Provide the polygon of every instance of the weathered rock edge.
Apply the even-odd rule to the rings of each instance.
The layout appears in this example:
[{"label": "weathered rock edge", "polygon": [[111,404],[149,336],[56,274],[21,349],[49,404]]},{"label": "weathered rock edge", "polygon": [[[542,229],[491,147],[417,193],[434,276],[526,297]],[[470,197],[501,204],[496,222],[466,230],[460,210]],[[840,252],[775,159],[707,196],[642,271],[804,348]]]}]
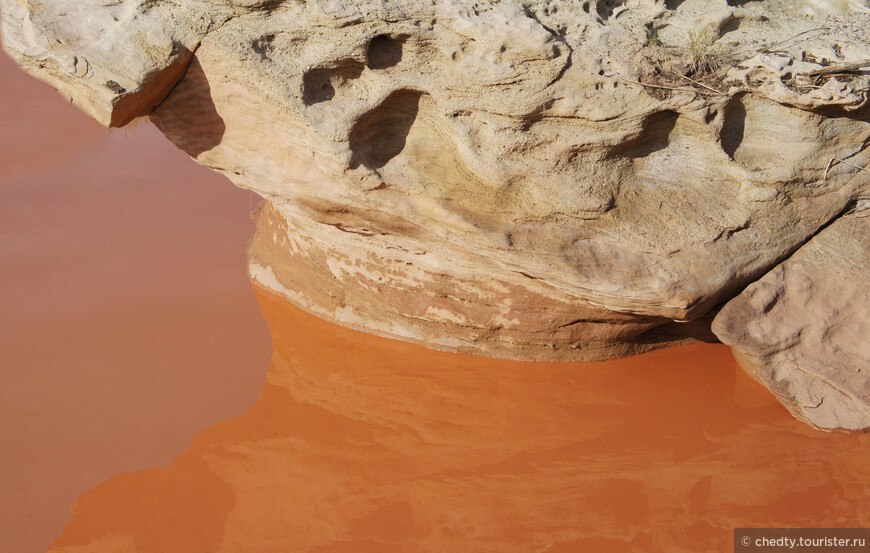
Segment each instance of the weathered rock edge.
[{"label": "weathered rock edge", "polygon": [[870,209],[861,207],[832,223],[793,255],[750,286],[723,307],[713,322],[713,330],[722,341],[732,347],[738,360],[751,376],[772,390],[797,418],[820,428],[858,430],[867,428],[870,417],[870,378],[866,375],[870,364],[870,288],[868,284],[870,261],[867,250],[870,239]]},{"label": "weathered rock edge", "polygon": [[[761,277],[789,282],[791,255],[809,256],[847,213],[859,212],[868,198],[869,117],[867,71],[813,81],[805,75],[826,65],[869,59],[868,18],[857,4],[767,0],[742,7],[688,0],[672,10],[662,1],[536,2],[360,2],[165,1],[1,0],[4,47],[25,69],[54,86],[101,123],[116,127],[147,114],[168,137],[197,160],[266,198],[249,250],[251,278],[314,313],[343,324],[444,349],[531,360],[588,360],[610,358],[709,336],[709,320],[724,302],[713,329],[798,417],[820,428],[869,428],[866,333],[847,331],[856,341],[846,354],[826,358],[829,327],[864,328],[861,317],[830,315],[820,307],[839,293],[852,306],[870,307],[861,286],[837,288],[810,270],[816,313],[792,307],[756,312],[741,290]],[[731,66],[726,78],[700,84],[683,69],[699,49]],[[858,284],[868,280],[866,239],[836,254],[845,261],[836,270]],[[819,340],[789,341],[761,323],[774,312],[782,314],[773,328],[808,321]],[[784,378],[783,358],[805,369],[806,358],[827,367]],[[652,46],[650,37],[672,44],[692,44],[678,49]],[[815,392],[823,378],[838,394]],[[823,396],[826,409],[808,407]],[[846,247],[826,239],[835,252]]]}]

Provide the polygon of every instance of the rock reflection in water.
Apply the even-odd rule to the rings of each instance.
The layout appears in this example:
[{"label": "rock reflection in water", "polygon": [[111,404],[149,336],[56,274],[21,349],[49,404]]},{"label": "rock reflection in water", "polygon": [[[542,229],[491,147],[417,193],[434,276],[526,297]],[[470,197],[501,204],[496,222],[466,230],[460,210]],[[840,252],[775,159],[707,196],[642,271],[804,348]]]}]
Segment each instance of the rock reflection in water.
[{"label": "rock reflection in water", "polygon": [[743,526],[870,526],[870,435],[821,434],[796,421],[765,390],[747,378],[723,346],[693,345],[600,364],[533,364],[442,353],[341,328],[313,317],[258,289],[258,297],[272,333],[274,353],[263,395],[245,414],[199,433],[191,446],[167,468],[116,476],[83,495],[75,504],[71,521],[50,552],[312,552],[325,553],[485,551],[501,552],[636,551],[731,551],[731,528]]}]

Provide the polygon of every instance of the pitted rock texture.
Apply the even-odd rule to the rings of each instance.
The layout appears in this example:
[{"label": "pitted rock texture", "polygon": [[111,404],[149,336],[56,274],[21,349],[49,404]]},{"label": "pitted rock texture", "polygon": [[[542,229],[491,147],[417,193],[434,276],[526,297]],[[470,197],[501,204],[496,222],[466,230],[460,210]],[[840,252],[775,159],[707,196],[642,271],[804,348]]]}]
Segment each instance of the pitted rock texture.
[{"label": "pitted rock texture", "polygon": [[197,160],[266,198],[249,251],[251,278],[310,311],[343,324],[444,349],[532,360],[593,360],[625,355],[694,339],[710,339],[709,322],[718,307],[787,258],[869,194],[870,118],[868,74],[870,10],[861,1],[765,0],[755,2],[640,0],[473,2],[469,0],[381,2],[224,0],[220,2],[121,0],[103,3],[2,0],[5,49],[31,72],[53,84],[99,120],[113,126],[147,114],[167,137]]}]

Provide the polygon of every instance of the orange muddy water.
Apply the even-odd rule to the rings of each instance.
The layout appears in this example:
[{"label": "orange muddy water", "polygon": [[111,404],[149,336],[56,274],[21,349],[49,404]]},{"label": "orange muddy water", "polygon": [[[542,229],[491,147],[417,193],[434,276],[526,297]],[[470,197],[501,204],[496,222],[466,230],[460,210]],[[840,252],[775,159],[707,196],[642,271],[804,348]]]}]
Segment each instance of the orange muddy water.
[{"label": "orange muddy water", "polygon": [[248,216],[250,196],[218,175],[193,163],[149,125],[110,134],[70,105],[53,90],[20,72],[6,56],[0,54],[0,553],[43,552],[62,531],[75,497],[116,473],[167,465],[202,428],[241,413],[259,396],[270,351],[268,333],[246,277],[244,244],[254,228]]},{"label": "orange muddy water", "polygon": [[116,476],[80,497],[63,535],[54,544],[51,553],[315,552],[322,553],[442,552],[731,551],[731,528],[747,526],[865,526],[869,525],[870,436],[829,435],[812,430],[790,417],[768,392],[746,377],[723,346],[693,345],[600,364],[552,364],[511,362],[439,352],[342,328],[308,315],[267,292],[257,291],[275,349],[262,395],[245,414],[204,430],[169,467]]},{"label": "orange muddy water", "polygon": [[693,345],[605,363],[521,363],[439,352],[338,327],[307,314],[263,290],[254,290],[272,337],[273,357],[268,365],[268,336],[244,273],[244,242],[251,233],[247,195],[178,153],[149,126],[108,135],[42,85],[25,78],[0,57],[0,280],[0,364],[3,455],[0,459],[0,551],[71,553],[327,553],[731,551],[731,528],[745,526],[870,526],[870,435],[824,434],[795,421],[764,389],[746,377],[723,346]]}]

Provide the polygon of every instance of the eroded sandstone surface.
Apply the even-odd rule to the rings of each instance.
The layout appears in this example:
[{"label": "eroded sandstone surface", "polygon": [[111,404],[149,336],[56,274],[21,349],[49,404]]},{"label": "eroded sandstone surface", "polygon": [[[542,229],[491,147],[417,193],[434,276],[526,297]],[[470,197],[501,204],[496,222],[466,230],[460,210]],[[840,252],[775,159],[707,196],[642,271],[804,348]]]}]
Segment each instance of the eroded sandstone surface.
[{"label": "eroded sandstone surface", "polygon": [[838,219],[790,257],[725,305],[713,323],[713,330],[722,341],[732,347],[741,363],[750,375],[772,389],[796,417],[821,428],[863,429],[870,427],[870,339],[870,288],[868,284],[870,261],[867,250],[870,239],[870,207],[862,205],[863,209]]},{"label": "eroded sandstone surface", "polygon": [[[219,2],[173,1],[2,0],[4,48],[27,70],[58,88],[99,121],[116,127],[146,115],[175,143],[197,160],[265,198],[249,250],[251,279],[317,315],[356,328],[443,349],[530,360],[590,360],[614,357],[696,339],[711,339],[710,322],[718,308],[798,251],[804,251],[868,196],[870,9],[860,1],[812,0],[743,2],[676,0],[473,2],[469,0],[381,2],[224,0]],[[867,409],[866,357],[848,355],[830,369],[856,372],[865,392],[842,404],[843,410]],[[867,259],[867,240],[846,247],[831,239],[827,245],[850,259]],[[731,328],[750,311],[726,305],[715,328]],[[796,393],[762,378],[788,406]],[[810,304],[802,316],[824,327],[825,315]],[[822,427],[839,427],[843,419],[803,418]],[[867,280],[866,264],[854,263],[854,282]],[[724,339],[742,351],[743,339],[730,331]],[[868,338],[852,331],[863,352]]]}]

